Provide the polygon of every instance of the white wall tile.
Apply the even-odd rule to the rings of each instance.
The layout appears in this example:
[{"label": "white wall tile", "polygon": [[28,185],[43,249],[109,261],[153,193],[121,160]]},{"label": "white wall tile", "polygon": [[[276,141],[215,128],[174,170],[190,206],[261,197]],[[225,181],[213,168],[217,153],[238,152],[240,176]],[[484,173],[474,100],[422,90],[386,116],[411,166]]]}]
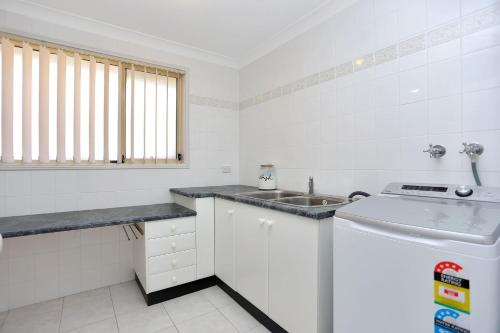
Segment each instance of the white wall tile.
[{"label": "white wall tile", "polygon": [[484,8],[496,3],[498,3],[498,0],[462,0],[462,15],[470,14],[470,13]]},{"label": "white wall tile", "polygon": [[402,0],[400,9],[399,14],[399,29],[400,39],[406,38],[421,32],[425,30],[427,26],[427,15],[426,2],[428,1],[422,0]]},{"label": "white wall tile", "polygon": [[460,10],[461,12],[460,4],[461,0],[433,0],[427,2],[428,8],[428,26],[433,27],[445,23],[454,19],[460,16]]},{"label": "white wall tile", "polygon": [[495,88],[493,89],[463,94],[463,131],[476,131],[500,129],[500,88]]},{"label": "white wall tile", "polygon": [[420,136],[427,135],[428,129],[428,118],[427,101],[418,102],[404,105],[400,106],[400,117],[401,121],[400,125],[403,136]]},{"label": "white wall tile", "polygon": [[461,127],[462,116],[461,97],[460,95],[456,95],[443,98],[430,100],[429,103],[429,134],[440,134],[456,132],[460,132],[462,128]]},{"label": "white wall tile", "polygon": [[411,103],[419,101],[426,99],[427,95],[427,68],[424,66],[400,73],[400,103],[403,104]]},{"label": "white wall tile", "polygon": [[429,65],[429,98],[435,98],[444,97],[461,93],[461,59],[457,57],[447,60],[430,64]]},{"label": "white wall tile", "polygon": [[462,79],[464,92],[468,92],[500,86],[500,47],[496,47],[463,56],[463,62]]}]

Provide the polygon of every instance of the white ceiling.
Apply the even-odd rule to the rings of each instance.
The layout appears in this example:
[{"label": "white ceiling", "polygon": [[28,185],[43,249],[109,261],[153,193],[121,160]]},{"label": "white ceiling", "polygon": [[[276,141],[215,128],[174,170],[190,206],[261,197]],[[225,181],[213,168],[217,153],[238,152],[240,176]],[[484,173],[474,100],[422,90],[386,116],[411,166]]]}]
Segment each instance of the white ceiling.
[{"label": "white ceiling", "polygon": [[239,65],[247,63],[271,49],[271,43],[277,44],[280,36],[291,38],[290,30],[308,20],[313,16],[318,20],[318,14],[324,16],[325,12],[331,12],[333,6],[338,7],[343,0],[152,0],[95,0],[79,1],[57,0],[20,0],[20,2],[32,4],[48,9],[66,13],[112,25],[159,38],[228,59]]}]

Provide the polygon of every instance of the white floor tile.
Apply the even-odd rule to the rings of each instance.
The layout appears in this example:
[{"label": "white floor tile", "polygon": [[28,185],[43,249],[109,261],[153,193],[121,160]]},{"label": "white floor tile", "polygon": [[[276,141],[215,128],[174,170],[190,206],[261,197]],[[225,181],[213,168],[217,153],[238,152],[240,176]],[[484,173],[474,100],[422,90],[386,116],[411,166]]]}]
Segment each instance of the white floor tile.
[{"label": "white floor tile", "polygon": [[190,319],[210,312],[216,309],[203,294],[199,293],[194,293],[192,294],[186,295],[163,303],[168,313],[173,321],[176,325]]},{"label": "white floor tile", "polygon": [[106,288],[101,288],[80,293],[64,297],[64,306],[71,305],[79,303],[84,302],[95,300],[101,298],[110,298],[110,291],[108,287],[104,287]]},{"label": "white floor tile", "polygon": [[218,286],[215,286],[208,288],[201,291],[202,294],[206,296],[211,303],[217,308],[220,308],[224,306],[232,304],[236,304],[236,302],[219,287]]},{"label": "white floor tile", "polygon": [[61,316],[61,311],[53,311],[51,312],[35,313],[29,316],[10,316],[11,313],[8,314],[0,332],[3,333],[58,333]]},{"label": "white floor tile", "polygon": [[67,333],[119,333],[115,317],[106,320],[91,324],[75,330],[70,331]]},{"label": "white floor tile", "polygon": [[62,306],[63,302],[62,298],[53,300],[34,304],[18,308],[12,310],[8,313],[10,318],[15,319],[23,320],[24,318],[28,318],[35,315],[38,315],[50,312],[57,312],[62,313]]},{"label": "white floor tile", "polygon": [[138,332],[145,333],[155,333],[159,331],[174,326],[162,304],[158,304],[149,307],[137,310],[136,311],[121,315],[117,315],[117,319],[120,333],[134,333]]},{"label": "white floor tile", "polygon": [[195,318],[187,321],[177,326],[180,333],[237,333],[237,331],[234,327],[219,311],[214,311],[209,313]]},{"label": "white floor tile", "polygon": [[3,312],[1,313],[0,314],[0,328],[1,328],[4,321],[8,313],[9,312]]},{"label": "white floor tile", "polygon": [[259,322],[238,304],[232,304],[227,306],[226,306],[219,309],[226,318],[236,327],[239,332],[246,332],[249,330],[259,326]]},{"label": "white floor tile", "polygon": [[177,328],[173,326],[168,328],[167,328],[159,330],[160,331],[154,332],[157,333],[178,333],[180,332],[176,329]]},{"label": "white floor tile", "polygon": [[145,300],[140,290],[135,281],[131,281],[121,284],[115,285],[110,288],[112,298],[115,310],[117,315],[133,312],[147,307]]},{"label": "white floor tile", "polygon": [[265,326],[260,325],[259,326],[252,329],[247,332],[248,333],[269,333],[271,332],[264,327]]},{"label": "white floor tile", "polygon": [[71,298],[69,302],[64,301],[61,324],[61,332],[65,332],[71,330],[78,329],[90,324],[102,321],[106,319],[114,318],[115,315],[111,298],[109,295],[109,290],[107,290],[107,297],[105,292],[90,292],[77,298]]}]

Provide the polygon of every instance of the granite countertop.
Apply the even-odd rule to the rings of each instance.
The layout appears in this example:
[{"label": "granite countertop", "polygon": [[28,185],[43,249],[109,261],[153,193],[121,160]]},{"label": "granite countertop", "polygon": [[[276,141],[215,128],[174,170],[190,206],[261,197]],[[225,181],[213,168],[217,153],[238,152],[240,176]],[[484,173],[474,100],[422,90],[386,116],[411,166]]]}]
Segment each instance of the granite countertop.
[{"label": "granite countertop", "polygon": [[333,217],[336,210],[342,206],[318,207],[300,207],[292,206],[274,201],[258,199],[237,195],[240,193],[258,191],[257,187],[238,185],[228,185],[226,186],[212,186],[202,187],[174,188],[170,189],[170,192],[180,195],[192,198],[199,198],[214,197],[239,202],[292,214],[318,220]]},{"label": "granite countertop", "polygon": [[195,211],[174,203],[160,204],[89,210],[20,216],[6,217],[0,218],[0,233],[3,238],[7,238],[65,231],[136,223],[168,219],[192,216],[196,215]]}]

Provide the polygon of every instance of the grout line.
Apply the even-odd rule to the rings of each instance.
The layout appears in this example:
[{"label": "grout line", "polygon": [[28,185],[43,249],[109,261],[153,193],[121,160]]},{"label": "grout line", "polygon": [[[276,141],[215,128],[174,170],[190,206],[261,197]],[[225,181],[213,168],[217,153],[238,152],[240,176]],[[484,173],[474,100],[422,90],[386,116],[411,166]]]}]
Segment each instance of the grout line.
[{"label": "grout line", "polygon": [[120,329],[118,324],[116,311],[114,301],[112,296],[111,289],[112,288],[108,287],[110,295],[110,297],[112,304],[114,316],[115,322],[117,328],[117,332],[120,332]]},{"label": "grout line", "polygon": [[61,332],[62,321],[64,308],[65,298],[66,297],[62,297],[61,314],[59,322],[58,332]]},{"label": "grout line", "polygon": [[166,302],[162,302],[162,304],[161,302],[162,308],[167,316],[170,320],[172,324],[173,325],[169,327],[173,327],[172,326],[177,330],[175,331],[180,332],[177,326],[168,312],[166,308],[164,303]]}]

